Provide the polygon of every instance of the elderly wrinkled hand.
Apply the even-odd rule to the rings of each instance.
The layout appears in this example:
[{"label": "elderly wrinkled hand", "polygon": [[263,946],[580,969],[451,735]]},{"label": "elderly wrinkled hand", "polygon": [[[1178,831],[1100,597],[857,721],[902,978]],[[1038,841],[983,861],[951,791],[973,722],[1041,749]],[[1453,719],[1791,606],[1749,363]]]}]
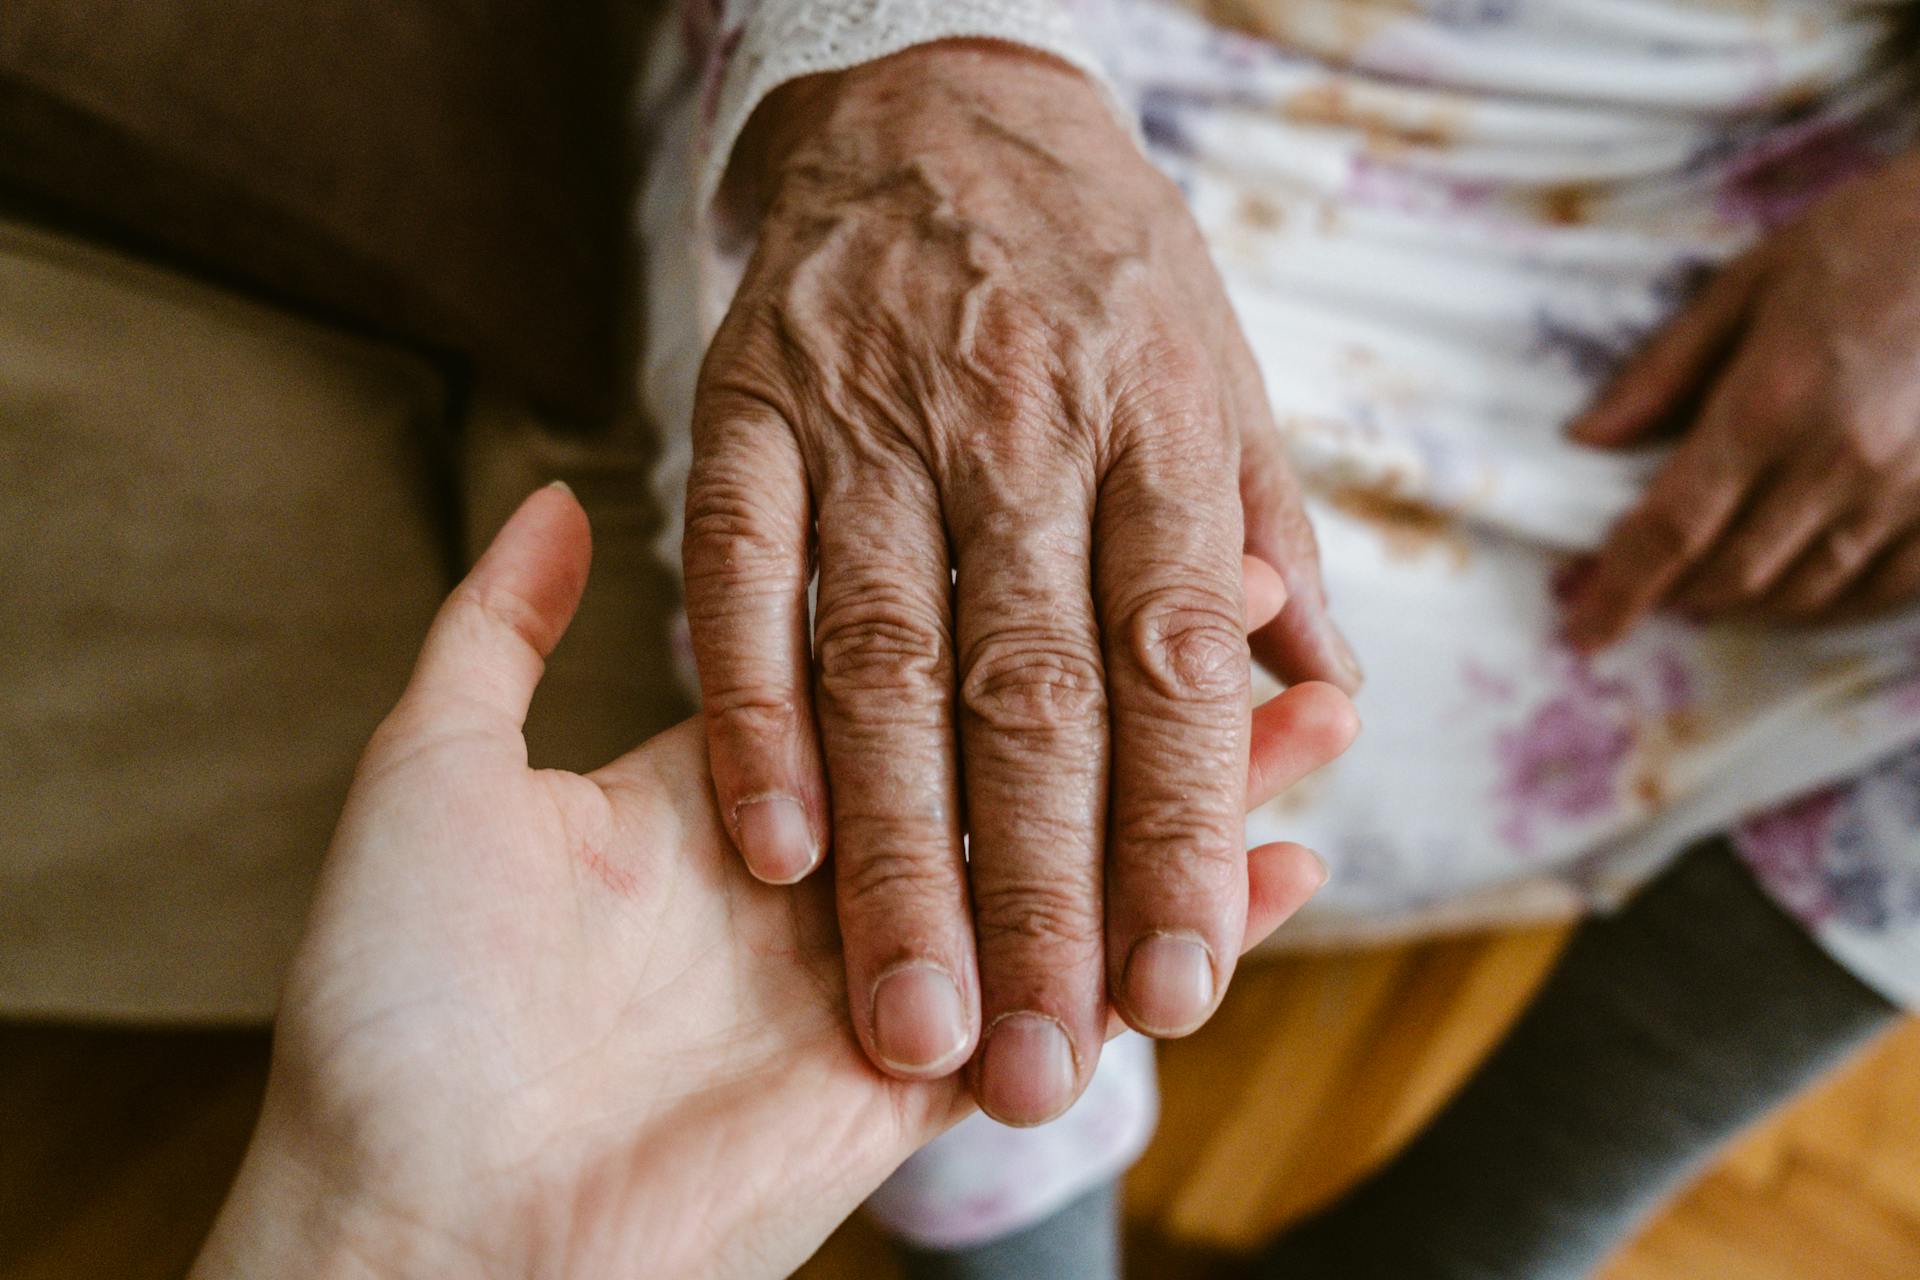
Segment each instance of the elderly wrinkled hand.
[{"label": "elderly wrinkled hand", "polygon": [[[550,487],[529,498],[437,618],[407,691],[370,746],[353,785],[281,1007],[267,1099],[239,1179],[194,1274],[198,1280],[304,1275],[766,1277],[788,1274],[907,1155],[968,1109],[959,1081],[900,1082],[874,1070],[848,1031],[846,990],[830,892],[823,883],[774,889],[748,875],[719,826],[698,725],[681,725],[590,775],[529,768],[521,726],[546,657],[568,626],[587,573],[586,516],[567,492]],[[1248,796],[1260,802],[1339,751],[1351,726],[1337,695],[1305,685],[1264,706],[1255,718]],[[1255,942],[1310,895],[1322,875],[1308,851],[1282,843],[1253,851],[1243,888],[1251,904],[1244,943]],[[1269,574],[1249,592],[1265,616],[1278,604]]]},{"label": "elderly wrinkled hand", "polygon": [[1633,363],[1597,407],[1574,428],[1577,439],[1607,447],[1634,443],[1698,405],[1682,441],[1639,505],[1619,523],[1569,608],[1568,635],[1588,648],[1613,642],[1650,610],[1665,604],[1699,617],[1730,615],[1793,622],[1848,620],[1910,603],[1920,594],[1920,152],[1848,184],[1721,272],[1693,305]]},{"label": "elderly wrinkled hand", "polygon": [[1280,570],[1290,601],[1252,646],[1285,679],[1355,684],[1354,662],[1325,616],[1312,540],[1252,361],[1202,240],[1176,190],[1147,163],[1091,82],[1061,64],[1011,47],[955,41],[785,87],[760,109],[729,180],[759,217],[759,245],[701,371],[684,542],[685,589],[717,791],[728,831],[756,875],[778,884],[806,877],[832,849],[855,1028],[872,1061],[902,1078],[942,1076],[972,1058],[977,1097],[997,1119],[1026,1124],[1053,1117],[1077,1096],[1096,1062],[1111,993],[1125,1021],[1149,1035],[1181,1035],[1207,1019],[1229,980],[1245,905],[1243,811],[1250,675],[1240,576],[1243,549]]}]

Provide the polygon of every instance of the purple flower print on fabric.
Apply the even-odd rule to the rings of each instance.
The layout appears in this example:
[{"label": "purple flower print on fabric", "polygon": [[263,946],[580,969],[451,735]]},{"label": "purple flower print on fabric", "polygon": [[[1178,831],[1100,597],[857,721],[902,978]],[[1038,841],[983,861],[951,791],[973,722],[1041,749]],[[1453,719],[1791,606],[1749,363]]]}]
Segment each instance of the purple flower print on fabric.
[{"label": "purple flower print on fabric", "polygon": [[1883,930],[1920,921],[1920,860],[1889,855],[1887,844],[1920,831],[1920,750],[1908,750],[1887,760],[1851,784],[1825,789],[1742,824],[1738,845],[1755,872],[1789,911],[1812,926],[1835,922],[1860,929]]},{"label": "purple flower print on fabric", "polygon": [[1462,664],[1463,685],[1469,693],[1491,702],[1500,703],[1511,703],[1517,696],[1517,686],[1511,678],[1497,672],[1470,656]]},{"label": "purple flower print on fabric", "polygon": [[1845,796],[1845,788],[1828,788],[1744,823],[1738,845],[1754,872],[1793,916],[1811,925],[1825,923],[1835,915],[1834,900],[1821,869],[1836,817]]},{"label": "purple flower print on fabric", "polygon": [[[1920,675],[1911,675],[1897,681],[1888,691],[1887,702],[1889,708],[1895,715],[1920,716]],[[1908,646],[1907,652],[1911,661],[1920,664],[1920,640]]]},{"label": "purple flower print on fabric", "polygon": [[1534,351],[1543,358],[1556,360],[1596,390],[1611,380],[1630,356],[1642,349],[1713,277],[1718,264],[1691,257],[1676,263],[1650,281],[1645,296],[1656,319],[1613,317],[1578,317],[1558,311],[1551,299],[1539,303],[1533,313]]},{"label": "purple flower print on fabric", "polygon": [[1888,696],[1888,707],[1893,713],[1906,716],[1920,716],[1920,676],[1901,681],[1890,690]]},{"label": "purple flower print on fabric", "polygon": [[1139,103],[1139,122],[1142,135],[1152,149],[1180,157],[1189,157],[1193,152],[1193,145],[1181,118],[1186,111],[1204,108],[1205,104],[1190,94],[1155,88],[1142,93]]},{"label": "purple flower print on fabric", "polygon": [[1645,340],[1645,326],[1625,320],[1583,322],[1555,314],[1550,302],[1535,307],[1532,323],[1534,333],[1533,350],[1539,357],[1558,361],[1592,387],[1600,386],[1612,377],[1628,355],[1642,346]]},{"label": "purple flower print on fabric", "polygon": [[1519,0],[1428,0],[1427,7],[1429,15],[1438,24],[1458,29],[1488,28],[1508,24],[1516,19],[1520,6]]},{"label": "purple flower print on fabric", "polygon": [[1523,725],[1499,735],[1496,748],[1503,776],[1499,797],[1508,810],[1501,834],[1514,847],[1525,850],[1534,844],[1536,827],[1542,820],[1576,822],[1602,815],[1616,804],[1625,767],[1635,745],[1633,692],[1624,681],[1598,677],[1586,661],[1569,658],[1569,676],[1559,693],[1535,707]]},{"label": "purple flower print on fabric", "polygon": [[[1885,929],[1920,922],[1920,862],[1911,855],[1911,844],[1920,828],[1920,750],[1908,750],[1887,760],[1854,785],[1837,818],[1824,867],[1839,918],[1858,927]],[[1910,844],[1905,858],[1885,847],[1904,838]]]},{"label": "purple flower print on fabric", "polygon": [[1674,716],[1685,716],[1695,708],[1698,700],[1695,673],[1677,652],[1664,650],[1655,657],[1650,665],[1655,675],[1657,691],[1662,711]]},{"label": "purple flower print on fabric", "polygon": [[1404,214],[1466,216],[1481,212],[1493,206],[1499,193],[1494,183],[1417,169],[1409,159],[1382,160],[1361,152],[1350,157],[1347,179],[1340,192],[1341,199],[1355,207]]}]

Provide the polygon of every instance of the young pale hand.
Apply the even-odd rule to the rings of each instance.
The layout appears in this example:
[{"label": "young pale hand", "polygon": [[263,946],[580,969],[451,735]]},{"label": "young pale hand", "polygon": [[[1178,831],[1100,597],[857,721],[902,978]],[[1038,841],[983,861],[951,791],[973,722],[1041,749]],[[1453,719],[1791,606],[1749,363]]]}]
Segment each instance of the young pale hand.
[{"label": "young pale hand", "polygon": [[1573,430],[1578,440],[1611,447],[1637,443],[1698,405],[1680,444],[1637,508],[1621,520],[1570,603],[1566,629],[1573,642],[1589,649],[1613,642],[1648,612],[1664,603],[1696,616],[1742,615],[1791,623],[1865,616],[1914,601],[1920,590],[1920,152],[1848,184],[1722,271],[1696,303],[1655,340]]},{"label": "young pale hand", "polygon": [[[567,628],[587,574],[589,538],[585,515],[565,489],[547,488],[525,503],[437,617],[405,695],[371,742],[352,789],[282,1003],[267,1101],[240,1177],[194,1274],[197,1280],[286,1276],[471,1277],[770,1277],[788,1274],[900,1161],[968,1108],[957,1080],[902,1082],[875,1071],[852,1038],[831,892],[822,882],[782,890],[759,883],[743,869],[718,821],[700,727],[686,723],[588,776],[529,768],[521,726],[546,656]],[[1346,699],[1324,686],[1300,686],[1257,712],[1248,796],[1257,803],[1339,752],[1354,727]],[[1262,937],[1318,887],[1318,862],[1298,845],[1257,849],[1249,860],[1248,941]],[[1264,617],[1280,607],[1272,571],[1252,564],[1249,595]]]},{"label": "young pale hand", "polygon": [[764,103],[735,160],[736,185],[759,243],[700,375],[684,545],[687,604],[722,815],[747,864],[771,883],[795,882],[833,853],[856,1031],[876,1064],[904,1078],[942,1076],[972,1058],[978,1098],[997,1119],[1033,1124],[1065,1109],[1094,1070],[1109,1002],[1146,1034],[1181,1035],[1205,1021],[1228,984],[1243,916],[1242,799],[1250,664],[1239,573],[1243,550],[1278,568],[1291,598],[1251,647],[1285,679],[1355,683],[1353,661],[1325,615],[1313,542],[1252,360],[1199,231],[1173,185],[1152,168],[1089,80],[1062,64],[1006,45],[950,41],[787,86]]}]

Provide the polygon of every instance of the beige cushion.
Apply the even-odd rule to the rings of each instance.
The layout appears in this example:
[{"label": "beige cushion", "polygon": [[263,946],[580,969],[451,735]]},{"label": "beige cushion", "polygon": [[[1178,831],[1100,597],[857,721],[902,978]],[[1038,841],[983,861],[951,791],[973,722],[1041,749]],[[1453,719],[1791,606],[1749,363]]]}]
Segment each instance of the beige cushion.
[{"label": "beige cushion", "polygon": [[643,433],[629,420],[591,434],[560,430],[510,397],[481,392],[452,430],[445,387],[429,364],[73,239],[0,221],[0,506],[0,655],[0,752],[0,1015],[216,1021],[261,1020],[269,1013],[356,758],[401,687],[426,625],[458,569],[532,487],[558,476],[570,480],[593,516],[597,555],[582,614],[551,662],[528,727],[535,763],[594,767],[688,712],[666,652],[673,583],[651,560]]},{"label": "beige cushion", "polygon": [[10,481],[0,492],[0,539],[9,549],[9,571],[0,576],[0,642],[9,674],[0,684],[0,735],[10,766],[0,772],[0,1010],[202,1019],[268,1009],[356,750],[404,679],[410,649],[443,590],[448,557],[437,505],[433,440],[444,416],[443,389],[425,365],[59,237],[0,223],[0,444]]}]

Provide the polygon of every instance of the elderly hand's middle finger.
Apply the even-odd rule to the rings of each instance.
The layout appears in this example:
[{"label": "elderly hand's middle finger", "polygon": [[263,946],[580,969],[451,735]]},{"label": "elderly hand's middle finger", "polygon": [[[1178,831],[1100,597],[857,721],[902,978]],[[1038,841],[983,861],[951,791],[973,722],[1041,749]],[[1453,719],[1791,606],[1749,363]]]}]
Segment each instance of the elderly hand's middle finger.
[{"label": "elderly hand's middle finger", "polygon": [[983,1030],[976,1094],[984,1110],[1003,1122],[1026,1125],[1049,1119],[1074,1101],[1098,1058],[1105,1020],[1102,911],[1102,853],[1108,741],[1103,665],[1090,585],[1091,481],[1069,474],[1034,489],[999,476],[960,483],[949,519],[956,545],[960,716],[968,815],[970,868],[981,974]]}]

